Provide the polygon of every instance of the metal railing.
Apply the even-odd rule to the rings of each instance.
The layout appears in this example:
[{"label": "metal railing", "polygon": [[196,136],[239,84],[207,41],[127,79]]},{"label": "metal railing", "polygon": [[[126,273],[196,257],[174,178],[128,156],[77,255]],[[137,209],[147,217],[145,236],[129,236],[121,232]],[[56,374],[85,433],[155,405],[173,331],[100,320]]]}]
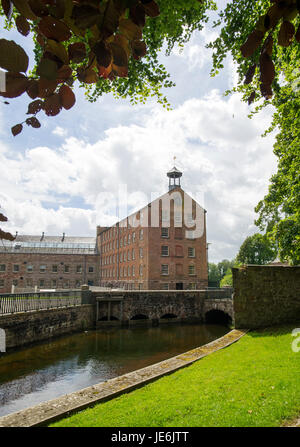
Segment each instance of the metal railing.
[{"label": "metal railing", "polygon": [[10,294],[0,294],[0,315],[11,314],[19,312],[23,312],[43,310],[55,308],[69,307],[81,305],[82,301],[80,290],[69,290],[67,291],[46,292],[34,293]]}]

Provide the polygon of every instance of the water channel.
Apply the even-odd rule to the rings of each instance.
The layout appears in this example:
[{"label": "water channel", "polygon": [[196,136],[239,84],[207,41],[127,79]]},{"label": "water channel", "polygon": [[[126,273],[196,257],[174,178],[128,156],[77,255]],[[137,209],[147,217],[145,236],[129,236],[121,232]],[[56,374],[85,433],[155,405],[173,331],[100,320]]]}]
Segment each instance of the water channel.
[{"label": "water channel", "polygon": [[229,327],[218,325],[204,325],[194,324],[190,325],[167,324],[157,327],[114,328],[92,331],[66,336],[26,347],[0,355],[0,416],[2,416],[86,387],[161,361],[210,342],[222,336],[229,331]]}]

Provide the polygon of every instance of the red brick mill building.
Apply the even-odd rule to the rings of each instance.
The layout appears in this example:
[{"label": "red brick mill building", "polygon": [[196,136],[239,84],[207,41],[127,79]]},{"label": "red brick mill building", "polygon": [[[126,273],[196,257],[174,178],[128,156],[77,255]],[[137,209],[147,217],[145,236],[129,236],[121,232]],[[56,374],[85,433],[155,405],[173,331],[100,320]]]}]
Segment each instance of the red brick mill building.
[{"label": "red brick mill building", "polygon": [[206,227],[206,211],[181,188],[180,181],[182,173],[175,167],[167,173],[169,180],[169,191],[140,210],[110,227],[97,226],[97,237],[44,236],[18,235],[13,242],[0,240],[0,293],[10,293],[14,284],[15,289],[29,290],[35,287],[42,289],[74,289],[86,284],[105,287],[149,290],[202,289],[208,286]]},{"label": "red brick mill building", "polygon": [[110,227],[97,226],[97,246],[100,257],[100,286],[123,287],[127,289],[157,290],[162,289],[201,289],[207,287],[208,283],[207,249],[206,234],[206,211],[187,194],[183,190],[180,185],[181,172],[175,167],[167,173],[169,180],[169,191],[137,212]]}]

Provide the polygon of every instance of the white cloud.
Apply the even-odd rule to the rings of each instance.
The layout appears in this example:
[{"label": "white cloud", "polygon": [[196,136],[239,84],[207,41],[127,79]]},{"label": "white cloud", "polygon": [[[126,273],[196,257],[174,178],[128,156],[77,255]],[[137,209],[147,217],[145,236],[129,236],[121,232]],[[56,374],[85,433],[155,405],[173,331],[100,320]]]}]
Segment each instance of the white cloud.
[{"label": "white cloud", "polygon": [[65,137],[69,134],[68,133],[67,129],[65,129],[59,126],[58,126],[51,132],[55,135],[62,136],[60,137]]},{"label": "white cloud", "polygon": [[[225,99],[216,89],[200,99],[188,99],[170,113],[155,105],[148,115],[140,119],[140,124],[123,125],[107,129],[98,141],[91,143],[72,137],[66,137],[60,147],[33,147],[14,160],[7,148],[0,149],[0,160],[5,169],[0,179],[1,192],[0,203],[6,208],[10,223],[6,225],[13,231],[32,233],[62,233],[84,235],[94,234],[96,224],[111,224],[115,221],[117,213],[114,199],[120,185],[127,185],[128,197],[128,212],[147,203],[152,192],[164,193],[167,188],[166,171],[171,167],[173,155],[177,156],[178,164],[184,173],[182,184],[184,189],[193,191],[202,190],[204,194],[204,206],[207,210],[208,241],[212,243],[209,252],[211,261],[233,257],[244,238],[250,233],[256,231],[253,225],[254,207],[267,189],[268,180],[275,168],[275,158],[272,152],[273,137],[261,138],[261,134],[270,122],[271,110],[265,110],[251,120],[247,117],[248,109],[237,94]],[[85,205],[76,206],[76,201],[79,196]],[[57,127],[56,134],[63,132]],[[107,194],[114,191],[115,196]]]}]

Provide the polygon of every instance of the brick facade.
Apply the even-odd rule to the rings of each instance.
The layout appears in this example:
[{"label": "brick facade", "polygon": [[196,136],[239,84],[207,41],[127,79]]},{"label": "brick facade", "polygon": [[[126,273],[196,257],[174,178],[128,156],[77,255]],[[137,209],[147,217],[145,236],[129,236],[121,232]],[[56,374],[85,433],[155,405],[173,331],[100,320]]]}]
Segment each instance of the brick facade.
[{"label": "brick facade", "polygon": [[[179,187],[177,187],[149,204],[141,210],[111,227],[97,227],[97,245],[100,256],[100,285],[111,287],[125,287],[125,289],[141,289],[146,290],[169,289],[200,289],[206,287],[208,283],[206,230],[205,217],[206,212]],[[190,214],[185,212],[185,202],[190,201]],[[194,226],[189,225],[186,218],[187,213],[194,222]],[[179,203],[175,204],[177,198]]]},{"label": "brick facade", "polygon": [[80,288],[82,284],[98,285],[99,275],[99,256],[96,252],[88,254],[84,253],[63,253],[62,251],[52,252],[36,252],[39,250],[33,248],[23,252],[12,248],[8,250],[6,246],[6,251],[2,249],[0,253],[0,293],[11,293],[12,285],[17,289],[26,289],[31,290],[36,287],[39,289],[74,289]]}]

